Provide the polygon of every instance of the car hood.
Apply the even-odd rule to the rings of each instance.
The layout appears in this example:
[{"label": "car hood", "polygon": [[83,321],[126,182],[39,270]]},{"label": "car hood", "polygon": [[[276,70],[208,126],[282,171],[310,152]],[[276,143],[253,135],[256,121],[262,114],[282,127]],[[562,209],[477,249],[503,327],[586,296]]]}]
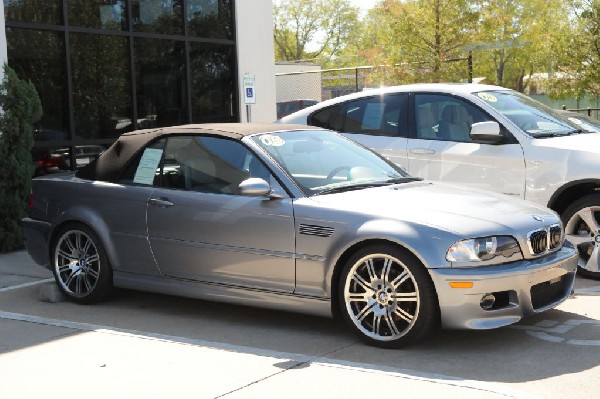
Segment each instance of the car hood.
[{"label": "car hood", "polygon": [[535,204],[503,195],[475,189],[465,188],[437,182],[421,181],[382,187],[372,188],[333,194],[314,196],[309,199],[332,212],[342,212],[365,216],[369,219],[394,219],[400,221],[424,225],[465,236],[479,236],[483,234],[522,234],[550,224],[559,223],[559,218],[553,211]]},{"label": "car hood", "polygon": [[544,147],[572,151],[580,151],[589,152],[597,154],[600,154],[600,133],[584,133],[582,134],[578,134],[562,137],[542,138],[534,140],[534,145],[538,147]]}]

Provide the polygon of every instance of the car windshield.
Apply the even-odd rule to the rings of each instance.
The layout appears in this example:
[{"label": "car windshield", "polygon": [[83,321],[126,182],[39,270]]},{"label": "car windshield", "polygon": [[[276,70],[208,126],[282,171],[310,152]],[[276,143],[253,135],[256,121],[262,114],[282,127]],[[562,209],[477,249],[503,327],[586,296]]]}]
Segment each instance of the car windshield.
[{"label": "car windshield", "polygon": [[592,119],[592,118],[581,115],[574,113],[568,112],[570,113],[565,112],[561,113],[570,121],[574,123],[584,130],[600,133],[600,121]]},{"label": "car windshield", "polygon": [[397,183],[413,180],[406,172],[367,149],[333,132],[321,130],[311,130],[309,131],[291,131],[265,134],[252,137],[253,141],[269,154],[296,183],[299,188],[308,196]]},{"label": "car windshield", "polygon": [[504,115],[530,136],[538,138],[560,136],[586,132],[587,130],[569,120],[557,111],[550,108],[541,103],[515,91],[488,91],[476,92],[474,94]]}]

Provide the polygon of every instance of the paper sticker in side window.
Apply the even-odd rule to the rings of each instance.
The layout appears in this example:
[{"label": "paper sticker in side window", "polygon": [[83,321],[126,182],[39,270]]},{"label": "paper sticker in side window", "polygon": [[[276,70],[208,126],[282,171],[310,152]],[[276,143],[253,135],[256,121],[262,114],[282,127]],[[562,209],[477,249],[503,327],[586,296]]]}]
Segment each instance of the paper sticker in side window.
[{"label": "paper sticker in side window", "polygon": [[133,182],[138,184],[151,185],[153,184],[157,169],[159,164],[162,157],[163,149],[146,148],[141,158],[137,169],[134,178]]}]

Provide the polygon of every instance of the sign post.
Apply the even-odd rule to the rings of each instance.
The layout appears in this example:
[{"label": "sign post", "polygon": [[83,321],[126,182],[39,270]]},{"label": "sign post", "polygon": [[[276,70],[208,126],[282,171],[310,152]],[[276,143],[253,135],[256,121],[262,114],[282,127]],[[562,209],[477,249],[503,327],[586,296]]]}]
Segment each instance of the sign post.
[{"label": "sign post", "polygon": [[247,118],[247,122],[251,122],[251,104],[256,104],[255,80],[255,75],[247,73],[243,77],[243,83],[244,97],[246,106]]}]

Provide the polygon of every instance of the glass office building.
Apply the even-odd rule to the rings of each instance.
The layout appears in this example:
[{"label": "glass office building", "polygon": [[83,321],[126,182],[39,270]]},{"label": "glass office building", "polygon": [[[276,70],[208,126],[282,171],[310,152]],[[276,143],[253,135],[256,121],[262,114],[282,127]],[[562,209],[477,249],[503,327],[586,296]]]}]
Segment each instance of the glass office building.
[{"label": "glass office building", "polygon": [[36,174],[43,174],[47,168],[72,169],[87,162],[122,133],[138,129],[193,123],[240,121],[240,105],[234,0],[3,0],[8,64],[23,78],[33,82],[40,96],[44,113],[41,122],[36,126],[34,156],[42,169],[37,169]]}]

